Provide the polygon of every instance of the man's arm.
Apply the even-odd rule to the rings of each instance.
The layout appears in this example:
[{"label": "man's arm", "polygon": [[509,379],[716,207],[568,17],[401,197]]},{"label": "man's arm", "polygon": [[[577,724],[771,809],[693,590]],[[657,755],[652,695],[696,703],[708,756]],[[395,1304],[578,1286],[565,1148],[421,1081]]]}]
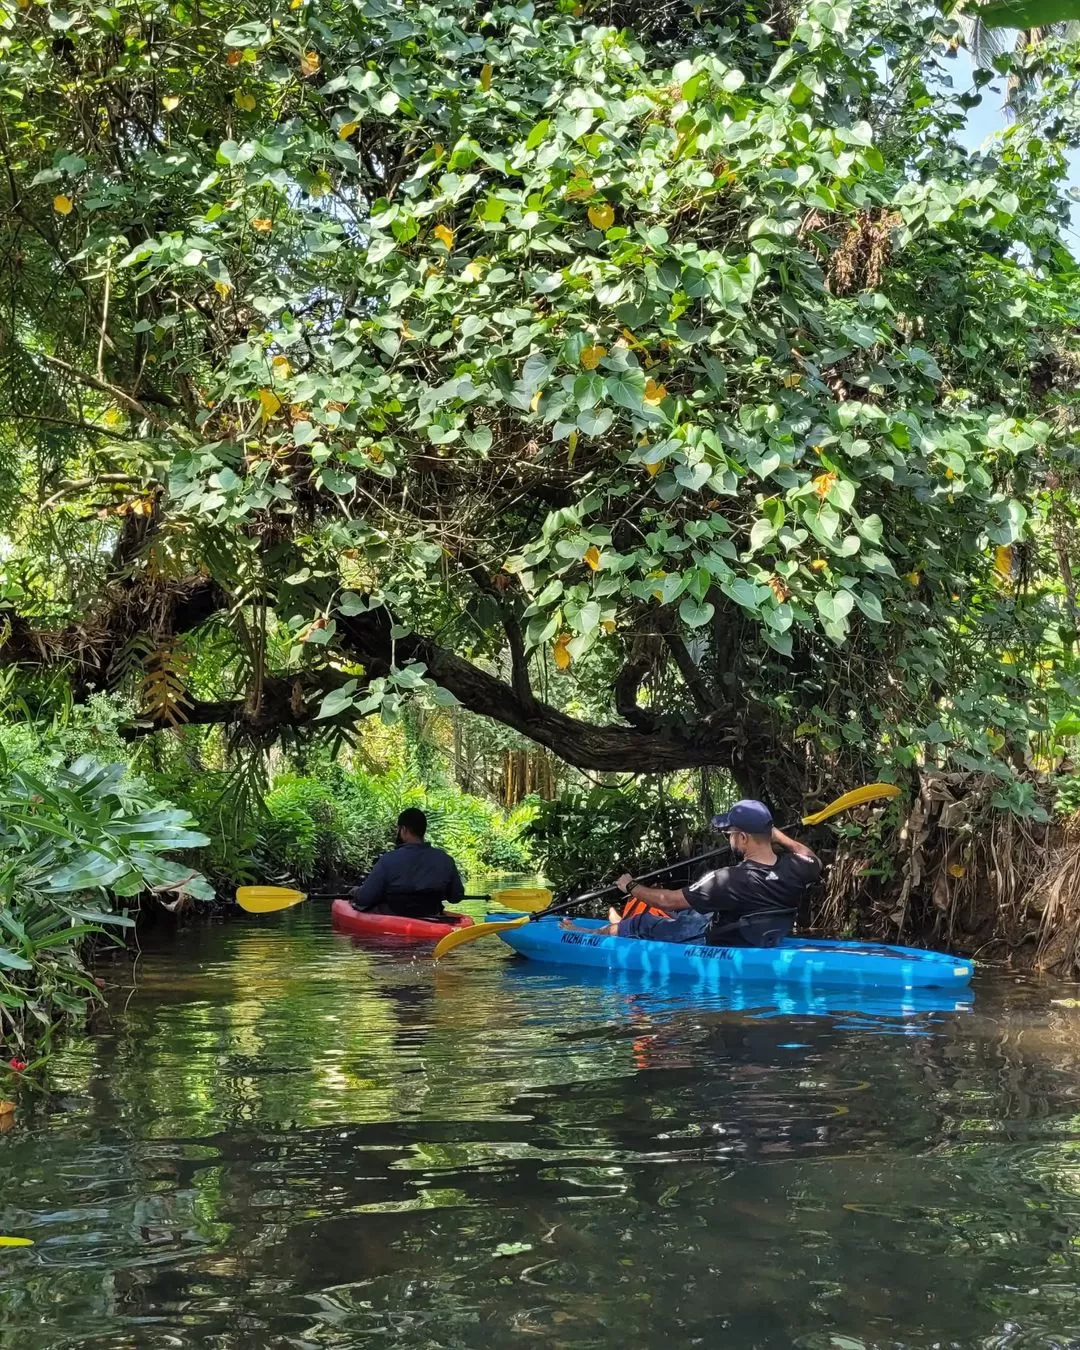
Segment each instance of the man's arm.
[{"label": "man's arm", "polygon": [[376,862],[360,886],[353,889],[350,899],[355,908],[364,909],[382,902],[385,898],[386,886],[386,859],[388,855],[383,854]]},{"label": "man's arm", "polygon": [[820,867],[820,860],[814,852],[806,845],[791,838],[778,829],[773,827],[771,841],[774,850],[778,850],[790,852],[815,863]]},{"label": "man's arm", "polygon": [[689,909],[690,907],[682,890],[670,890],[645,886],[639,883],[633,885],[631,874],[624,874],[618,878],[615,884],[627,897],[639,900],[649,905],[672,911]]}]

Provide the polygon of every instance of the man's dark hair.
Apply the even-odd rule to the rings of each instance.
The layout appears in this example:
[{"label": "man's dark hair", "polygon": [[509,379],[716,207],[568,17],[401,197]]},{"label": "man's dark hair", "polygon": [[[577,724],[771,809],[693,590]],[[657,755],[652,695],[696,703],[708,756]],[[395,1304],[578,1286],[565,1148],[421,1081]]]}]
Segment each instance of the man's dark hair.
[{"label": "man's dark hair", "polygon": [[427,818],[424,812],[418,808],[407,808],[398,817],[397,826],[399,830],[404,829],[421,839],[425,836],[427,828]]}]

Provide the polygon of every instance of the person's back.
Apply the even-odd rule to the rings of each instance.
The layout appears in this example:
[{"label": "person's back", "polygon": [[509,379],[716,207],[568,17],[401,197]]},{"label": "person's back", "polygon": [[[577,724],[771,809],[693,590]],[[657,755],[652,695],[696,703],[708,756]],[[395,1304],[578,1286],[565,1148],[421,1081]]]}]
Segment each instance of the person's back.
[{"label": "person's back", "polygon": [[463,899],[464,887],[454,860],[448,853],[425,842],[427,821],[423,811],[411,807],[399,816],[397,847],[379,858],[361,885],[353,890],[350,899],[354,907],[367,912],[391,914],[417,918],[442,917],[444,902],[455,902]]}]

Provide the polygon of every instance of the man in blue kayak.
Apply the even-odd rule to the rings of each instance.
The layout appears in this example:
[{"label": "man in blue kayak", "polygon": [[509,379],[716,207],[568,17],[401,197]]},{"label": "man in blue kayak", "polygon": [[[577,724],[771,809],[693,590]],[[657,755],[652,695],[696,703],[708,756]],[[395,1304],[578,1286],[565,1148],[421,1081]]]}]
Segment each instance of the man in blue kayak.
[{"label": "man in blue kayak", "polygon": [[380,856],[362,883],[350,893],[350,902],[354,908],[363,912],[395,915],[412,918],[444,919],[443,903],[460,901],[464,895],[464,887],[454,859],[446,852],[426,842],[427,820],[425,813],[417,808],[407,808],[398,817],[396,848]]},{"label": "man in blue kayak", "polygon": [[707,943],[711,945],[765,947],[774,946],[791,932],[804,891],[821,876],[821,863],[812,850],[782,833],[774,825],[770,810],[758,800],[743,800],[712,820],[713,829],[727,834],[732,851],[741,858],[737,864],[710,871],[696,881],[676,890],[633,884],[629,873],[619,877],[615,884],[625,895],[665,914],[643,913],[624,919],[615,909],[609,912],[609,925],[589,932],[680,943]]}]

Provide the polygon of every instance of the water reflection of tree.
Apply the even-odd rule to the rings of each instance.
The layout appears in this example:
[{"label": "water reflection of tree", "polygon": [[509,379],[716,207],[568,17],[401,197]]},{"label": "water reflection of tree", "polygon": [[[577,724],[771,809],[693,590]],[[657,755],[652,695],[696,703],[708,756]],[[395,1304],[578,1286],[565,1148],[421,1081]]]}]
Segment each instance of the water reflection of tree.
[{"label": "water reflection of tree", "polygon": [[[901,1327],[968,1344],[1009,1316],[1050,1326],[1070,1313],[1064,1288],[1077,1275],[1070,1195],[1076,1190],[1073,1094],[1077,1014],[1065,1009],[1030,1024],[1018,1013],[944,1019],[934,1036],[892,1039],[797,1017],[769,1018],[689,1004],[664,1010],[625,990],[522,977],[481,952],[434,975],[427,962],[330,939],[314,913],[271,928],[235,927],[194,937],[189,960],[182,948],[146,959],[140,991],[107,1032],[56,1065],[58,1101],[68,1112],[47,1134],[7,1136],[0,1162],[7,1213],[55,1214],[42,1228],[65,1239],[47,1272],[4,1282],[0,1310],[16,1332],[47,1310],[70,1329],[135,1316],[163,1317],[173,1332],[349,1346],[391,1330],[407,1345],[493,1345],[525,1332],[586,1343],[655,1342],[659,1327],[678,1343],[723,1331],[749,1344],[788,1346],[799,1336]],[[532,1248],[508,1259],[492,1255],[506,1241]],[[1045,1288],[1038,1306],[1020,1289]]]}]

